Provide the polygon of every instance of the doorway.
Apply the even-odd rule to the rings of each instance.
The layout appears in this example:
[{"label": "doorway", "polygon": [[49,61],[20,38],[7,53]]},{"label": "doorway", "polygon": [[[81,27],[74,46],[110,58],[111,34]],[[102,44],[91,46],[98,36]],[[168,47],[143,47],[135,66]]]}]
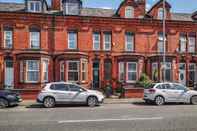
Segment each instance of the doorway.
[{"label": "doorway", "polygon": [[100,86],[100,82],[99,71],[100,73],[99,68],[99,63],[100,65],[99,61],[94,61],[93,64],[93,89],[95,89],[95,90],[99,88]]}]

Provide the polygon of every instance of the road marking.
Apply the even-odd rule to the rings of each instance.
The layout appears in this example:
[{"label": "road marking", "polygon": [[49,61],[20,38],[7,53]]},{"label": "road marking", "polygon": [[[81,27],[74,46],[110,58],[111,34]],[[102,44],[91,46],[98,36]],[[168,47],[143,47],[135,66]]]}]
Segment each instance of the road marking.
[{"label": "road marking", "polygon": [[137,121],[152,120],[161,120],[164,118],[162,117],[152,117],[148,118],[133,118],[119,119],[102,119],[88,120],[72,120],[58,121],[59,124],[68,123],[81,123],[96,122],[104,122],[119,121]]}]

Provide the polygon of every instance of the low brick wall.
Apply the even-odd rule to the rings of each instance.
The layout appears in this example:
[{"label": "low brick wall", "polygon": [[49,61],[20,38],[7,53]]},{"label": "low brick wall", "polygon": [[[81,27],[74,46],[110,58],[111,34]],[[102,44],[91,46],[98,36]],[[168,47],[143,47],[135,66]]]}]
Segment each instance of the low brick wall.
[{"label": "low brick wall", "polygon": [[36,100],[37,98],[37,96],[40,91],[41,90],[15,90],[13,91],[18,92],[21,96],[23,100]]},{"label": "low brick wall", "polygon": [[125,91],[125,95],[124,93],[125,98],[143,98],[144,93],[144,89],[142,88],[126,88]]}]

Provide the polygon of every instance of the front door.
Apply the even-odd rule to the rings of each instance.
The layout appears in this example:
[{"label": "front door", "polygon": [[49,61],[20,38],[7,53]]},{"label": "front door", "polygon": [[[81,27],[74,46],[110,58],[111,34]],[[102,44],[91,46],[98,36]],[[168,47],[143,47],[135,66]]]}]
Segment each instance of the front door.
[{"label": "front door", "polygon": [[186,85],[186,75],[185,64],[184,63],[180,63],[179,68],[179,82],[184,85]]},{"label": "front door", "polygon": [[95,62],[93,62],[93,89],[98,89],[100,85],[99,82],[100,79],[99,74],[99,62],[97,61]]},{"label": "front door", "polygon": [[13,88],[14,78],[13,62],[12,60],[11,60],[7,60],[5,61],[5,65],[4,80],[4,84],[6,89],[12,89]]}]

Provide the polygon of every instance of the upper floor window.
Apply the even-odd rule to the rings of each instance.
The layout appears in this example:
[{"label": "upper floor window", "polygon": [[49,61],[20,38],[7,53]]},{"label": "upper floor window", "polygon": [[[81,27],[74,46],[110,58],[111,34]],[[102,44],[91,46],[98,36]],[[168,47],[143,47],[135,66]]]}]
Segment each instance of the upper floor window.
[{"label": "upper floor window", "polygon": [[186,51],[187,37],[187,36],[183,34],[183,35],[180,36],[180,52],[185,52]]},{"label": "upper floor window", "polygon": [[194,36],[189,36],[188,41],[188,52],[191,53],[195,53],[196,45],[196,37]]},{"label": "upper floor window", "polygon": [[164,53],[164,48],[166,48],[166,45],[164,45],[164,39],[165,39],[166,42],[166,37],[164,38],[163,33],[159,33],[158,36],[158,41],[157,48],[158,52],[162,53],[163,51]]},{"label": "upper floor window", "polygon": [[41,12],[41,2],[39,1],[29,1],[28,4],[28,10],[31,12]]},{"label": "upper floor window", "polygon": [[158,19],[161,19],[166,18],[166,15],[163,15],[167,13],[166,12],[163,8],[159,8],[158,11]]},{"label": "upper floor window", "polygon": [[77,33],[75,32],[69,32],[68,35],[68,49],[77,49]]},{"label": "upper floor window", "polygon": [[31,30],[30,33],[30,48],[33,49],[39,49],[40,47],[40,32],[35,30]]},{"label": "upper floor window", "polygon": [[128,31],[125,35],[125,41],[126,39],[125,44],[125,50],[128,51],[134,51],[134,37],[133,33],[129,32]]},{"label": "upper floor window", "polygon": [[28,60],[26,61],[27,69],[27,82],[38,82],[39,78],[39,71],[40,73],[39,65],[39,61],[37,60]]},{"label": "upper floor window", "polygon": [[79,15],[80,11],[80,3],[72,2],[64,2],[63,5],[63,13],[66,15]]},{"label": "upper floor window", "polygon": [[5,29],[4,32],[4,47],[7,48],[12,48],[13,46],[13,33],[12,29]]},{"label": "upper floor window", "polygon": [[104,45],[104,50],[108,51],[111,50],[111,33],[107,32],[105,32],[104,35],[104,43],[103,41]]},{"label": "upper floor window", "polygon": [[100,50],[100,33],[96,32],[94,33],[93,34],[93,50]]},{"label": "upper floor window", "polygon": [[131,6],[127,6],[125,9],[125,18],[133,18],[134,16],[134,8]]}]

